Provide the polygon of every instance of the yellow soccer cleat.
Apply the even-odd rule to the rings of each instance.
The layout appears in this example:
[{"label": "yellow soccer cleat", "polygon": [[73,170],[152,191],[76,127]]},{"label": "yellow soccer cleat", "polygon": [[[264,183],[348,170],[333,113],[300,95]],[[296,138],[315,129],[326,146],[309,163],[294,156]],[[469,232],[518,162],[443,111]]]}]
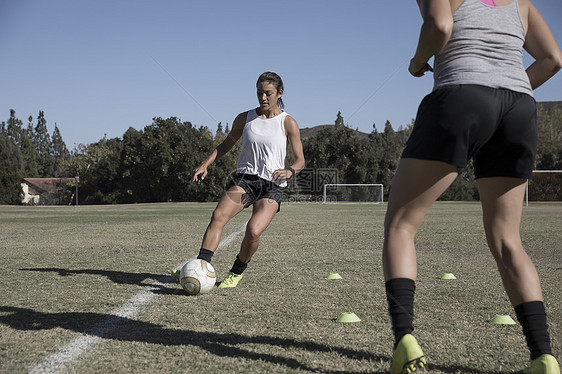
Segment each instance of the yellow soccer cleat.
[{"label": "yellow soccer cleat", "polygon": [[218,287],[219,288],[233,288],[237,286],[238,282],[242,279],[243,275],[244,274],[236,274],[232,272],[229,272],[228,274]]},{"label": "yellow soccer cleat", "polygon": [[171,276],[175,278],[175,279],[179,281],[180,277],[180,270],[174,269],[175,270],[171,270]]},{"label": "yellow soccer cleat", "polygon": [[390,370],[390,374],[405,374],[414,372],[425,367],[426,363],[426,359],[422,350],[414,336],[410,334],[406,334],[401,339],[393,352],[392,362]]},{"label": "yellow soccer cleat", "polygon": [[560,370],[559,365],[555,357],[549,354],[544,354],[531,361],[531,365],[523,372],[526,374],[560,374]]}]

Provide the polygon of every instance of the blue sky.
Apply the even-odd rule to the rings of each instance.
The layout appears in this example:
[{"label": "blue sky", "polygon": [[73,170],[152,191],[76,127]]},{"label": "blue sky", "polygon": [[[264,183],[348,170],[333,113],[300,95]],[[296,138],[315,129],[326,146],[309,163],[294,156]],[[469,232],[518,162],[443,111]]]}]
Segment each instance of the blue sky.
[{"label": "blue sky", "polygon": [[[380,132],[388,119],[395,129],[410,123],[422,98],[432,87],[432,75],[417,79],[408,75],[407,66],[416,45],[421,19],[415,1],[398,0],[298,1],[218,1],[182,0],[152,1],[0,0],[0,121],[8,120],[10,108],[26,124],[30,114],[35,121],[39,110],[43,110],[51,133],[56,122],[68,147],[72,149],[79,143],[88,144],[103,138],[121,137],[130,126],[141,129],[152,123],[152,118],[174,116],[198,126],[208,126],[214,133],[218,122],[231,124],[237,113],[256,107],[255,81],[263,71],[276,71],[285,82],[285,108],[297,121],[301,128],[333,123],[339,110],[348,126],[369,133],[375,123]],[[535,4],[549,24],[558,42],[562,44],[562,0],[535,0]],[[562,72],[534,93],[537,101],[562,101]]]}]

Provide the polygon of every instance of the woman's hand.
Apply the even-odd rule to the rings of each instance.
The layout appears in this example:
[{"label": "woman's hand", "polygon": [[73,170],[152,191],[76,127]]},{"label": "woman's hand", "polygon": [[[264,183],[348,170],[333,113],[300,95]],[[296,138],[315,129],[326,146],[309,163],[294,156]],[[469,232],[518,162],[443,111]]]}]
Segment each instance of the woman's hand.
[{"label": "woman's hand", "polygon": [[293,174],[290,170],[286,169],[278,169],[273,172],[272,177],[273,181],[276,182],[282,182],[290,178]]},{"label": "woman's hand", "polygon": [[203,180],[204,180],[207,175],[208,172],[206,167],[202,166],[199,166],[199,167],[193,170],[193,174],[192,181],[198,183],[198,184]]},{"label": "woman's hand", "polygon": [[409,69],[408,69],[410,73],[411,74],[415,77],[421,77],[428,71],[433,72],[433,69],[429,63],[425,62],[425,64],[420,66],[420,65],[415,63],[413,58],[410,62]]},{"label": "woman's hand", "polygon": [[233,123],[233,126],[230,132],[222,142],[211,153],[201,164],[200,166],[193,170],[192,181],[199,183],[204,180],[208,173],[207,168],[214,162],[230,151],[230,150],[242,135],[246,120],[247,112],[238,114]]}]

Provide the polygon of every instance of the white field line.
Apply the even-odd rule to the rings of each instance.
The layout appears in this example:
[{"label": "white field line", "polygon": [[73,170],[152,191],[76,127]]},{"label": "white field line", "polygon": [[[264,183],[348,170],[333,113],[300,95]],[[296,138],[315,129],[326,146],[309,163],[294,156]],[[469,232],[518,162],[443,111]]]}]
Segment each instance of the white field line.
[{"label": "white field line", "polygon": [[[96,345],[100,343],[105,336],[116,328],[121,324],[126,323],[127,319],[132,319],[139,313],[142,308],[148,305],[157,294],[154,292],[164,286],[165,280],[169,277],[164,277],[154,283],[153,287],[142,290],[125,302],[123,306],[110,312],[108,317],[97,325],[88,333],[84,334],[65,346],[61,347],[58,351],[47,358],[31,369],[30,373],[60,373],[71,366],[80,355],[86,353]],[[217,250],[229,244],[240,234],[245,231],[246,223],[240,229],[232,233],[220,242]]]}]

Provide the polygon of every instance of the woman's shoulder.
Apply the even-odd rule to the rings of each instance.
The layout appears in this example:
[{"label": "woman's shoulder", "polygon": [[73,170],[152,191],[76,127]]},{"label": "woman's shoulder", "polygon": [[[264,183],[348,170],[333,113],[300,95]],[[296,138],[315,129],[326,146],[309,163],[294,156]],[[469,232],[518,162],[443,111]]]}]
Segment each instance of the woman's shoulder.
[{"label": "woman's shoulder", "polygon": [[241,131],[245,126],[248,120],[250,113],[254,112],[255,114],[255,110],[247,110],[249,111],[242,112],[238,114],[235,118],[233,122],[232,129],[238,129]]},{"label": "woman's shoulder", "polygon": [[289,114],[285,112],[283,112],[284,117],[284,121],[287,122],[287,121],[294,122],[296,125],[296,120]]},{"label": "woman's shoulder", "polygon": [[255,116],[256,111],[255,109],[252,109],[245,111],[238,114],[235,119],[235,122],[247,122],[247,118],[248,118],[254,114]]},{"label": "woman's shoulder", "polygon": [[245,111],[238,114],[238,117],[247,117],[249,115],[253,114],[257,114],[256,108],[252,109],[250,109]]},{"label": "woman's shoulder", "polygon": [[291,130],[295,131],[299,131],[299,128],[297,122],[291,115],[287,114],[286,113],[284,120],[284,126],[287,131],[291,131]]},{"label": "woman's shoulder", "polygon": [[529,11],[531,7],[533,7],[532,3],[528,0],[514,0],[512,1],[517,2],[517,5],[521,19],[521,22],[522,20],[525,31],[526,33],[528,29],[528,27]]}]

